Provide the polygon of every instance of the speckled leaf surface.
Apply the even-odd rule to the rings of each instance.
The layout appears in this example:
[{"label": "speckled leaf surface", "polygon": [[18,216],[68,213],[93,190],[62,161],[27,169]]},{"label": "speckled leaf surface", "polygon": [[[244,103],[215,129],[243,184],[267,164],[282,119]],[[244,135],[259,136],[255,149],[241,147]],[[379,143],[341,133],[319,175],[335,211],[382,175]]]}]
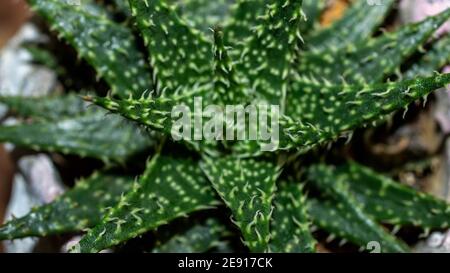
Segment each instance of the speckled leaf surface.
[{"label": "speckled leaf surface", "polygon": [[135,182],[132,190],[127,193],[102,221],[99,225],[87,233],[73,250],[75,252],[97,252],[120,243],[163,225],[176,218],[184,216],[192,212],[210,208],[218,203],[215,193],[195,161],[187,159],[156,155],[148,164],[145,173]]},{"label": "speckled leaf surface", "polygon": [[427,78],[417,77],[413,80],[380,84],[366,85],[323,85],[312,82],[297,82],[296,89],[292,90],[288,97],[289,102],[286,112],[292,120],[287,122],[284,126],[284,132],[289,138],[286,142],[292,141],[299,148],[329,141],[353,130],[384,118],[388,114],[406,107],[411,103],[425,96],[431,92],[450,83],[450,74],[443,74]]},{"label": "speckled leaf surface", "polygon": [[267,0],[236,0],[236,4],[232,7],[231,12],[232,15],[230,20],[224,27],[224,39],[226,43],[233,47],[237,49],[236,55],[239,54],[246,40],[252,36],[254,28],[258,23],[257,17],[264,14],[265,7],[271,1]]},{"label": "speckled leaf surface", "polygon": [[309,34],[312,33],[316,33],[316,32],[320,25],[319,19],[320,19],[322,11],[323,11],[326,5],[327,0],[305,0],[302,5],[302,9],[305,16],[305,21],[300,24],[300,31],[303,36],[308,36],[305,40],[306,45],[309,40]]},{"label": "speckled leaf surface", "polygon": [[[267,4],[270,4],[270,0],[236,0],[235,4],[230,11],[231,15],[231,19],[225,25],[224,32],[224,36],[226,43],[230,43],[234,48],[239,49],[244,45],[245,40],[252,36],[254,29],[258,23],[258,17],[264,14]],[[304,36],[318,28],[320,15],[324,8],[327,0],[305,0],[302,5],[302,9],[305,16],[304,20],[299,24],[300,33]]]},{"label": "speckled leaf surface", "polygon": [[364,210],[378,221],[396,225],[408,226],[411,225],[426,228],[448,228],[450,224],[450,205],[443,201],[424,193],[415,190],[390,179],[356,163],[350,163],[337,169],[334,173],[335,178],[343,181],[349,185],[349,188],[355,195],[356,200],[363,206]]},{"label": "speckled leaf surface", "polygon": [[159,244],[153,249],[152,253],[203,253],[223,243],[221,240],[226,233],[226,227],[214,218],[212,218],[195,225],[184,232],[174,236],[165,242]]},{"label": "speckled leaf surface", "polygon": [[310,223],[306,198],[303,192],[302,185],[297,183],[281,182],[274,201],[274,208],[273,217],[271,221],[271,231],[270,252],[288,253],[308,253],[315,252],[315,246],[316,242],[311,233],[310,228]]},{"label": "speckled leaf surface", "polygon": [[308,179],[330,199],[322,202],[310,201],[309,205],[311,209],[309,211],[314,223],[331,234],[337,236],[362,247],[366,247],[371,242],[379,243],[381,252],[407,252],[408,248],[405,243],[400,241],[392,235],[367,214],[349,190],[347,185],[341,180],[336,178],[332,173],[332,169],[322,165],[316,165],[308,169]]},{"label": "speckled leaf surface", "polygon": [[56,121],[45,121],[28,124],[23,124],[0,127],[0,141],[5,142],[9,142],[22,147],[30,148],[37,151],[56,152],[100,159],[106,162],[119,162],[123,163],[132,156],[148,149],[154,145],[157,137],[154,133],[142,130],[118,116],[106,116],[103,111],[100,111],[80,116],[73,118],[63,119]]},{"label": "speckled leaf surface", "polygon": [[236,68],[247,80],[249,86],[260,100],[268,102],[269,104],[280,105],[282,110],[291,74],[292,65],[295,58],[297,48],[302,39],[299,27],[303,19],[303,14],[301,10],[302,0],[291,0],[289,1],[270,1],[267,5],[263,15],[259,17],[258,23],[255,27],[251,37],[246,42],[240,61]]},{"label": "speckled leaf surface", "polygon": [[134,37],[132,31],[125,26],[115,23],[107,18],[106,16],[93,14],[87,11],[84,5],[68,5],[64,1],[52,0],[28,0],[33,10],[45,18],[52,28],[72,46],[77,49],[77,53],[96,69],[98,75],[107,81],[113,93],[126,98],[129,94],[140,95],[146,90],[152,90],[151,74],[145,61],[144,55],[139,51]]},{"label": "speckled leaf surface", "polygon": [[133,182],[133,178],[124,176],[96,173],[90,177],[79,181],[76,186],[51,203],[35,208],[28,214],[23,217],[14,219],[0,227],[0,240],[21,238],[25,237],[34,236],[42,237],[43,236],[74,232],[78,232],[95,225],[101,221],[103,215],[107,212],[108,208],[114,205],[119,201],[121,194],[129,190]]},{"label": "speckled leaf surface", "polygon": [[435,71],[438,71],[446,65],[450,63],[450,34],[447,34],[432,45],[431,49],[422,56],[422,58],[405,72],[405,78],[413,78],[419,76],[428,76],[433,75]]},{"label": "speckled leaf surface", "polygon": [[[365,0],[356,0],[350,9],[349,8],[343,17],[328,27],[320,29],[309,36],[306,45],[313,50],[320,51],[329,48],[338,48],[350,44],[366,41],[376,30],[378,26],[382,23],[395,2],[394,0],[379,0],[380,4],[376,4],[370,5],[369,1]],[[312,2],[321,2],[319,1],[309,1]]]},{"label": "speckled leaf surface", "polygon": [[322,52],[309,52],[301,56],[300,71],[304,71],[303,76],[311,77],[336,83],[344,81],[348,83],[378,82],[382,81],[385,77],[396,72],[404,61],[425,44],[426,42],[438,28],[450,18],[450,9],[432,17],[430,17],[421,22],[409,25],[402,28],[395,32],[387,32],[381,36],[364,41],[360,43],[350,44],[341,49],[332,49]]},{"label": "speckled leaf surface", "polygon": [[[81,98],[94,104],[90,107],[73,95],[45,98],[0,97],[22,123],[0,127],[0,141],[39,151],[55,152],[99,159],[129,167],[158,146],[157,154],[151,156],[143,174],[132,183],[118,183],[132,178],[97,175],[82,182],[58,200],[0,228],[0,239],[67,233],[94,226],[71,251],[76,252],[96,252],[117,246],[142,235],[154,236],[156,244],[148,244],[147,250],[155,252],[191,252],[248,250],[252,252],[314,252],[316,243],[311,233],[310,220],[322,230],[315,234],[322,245],[322,231],[367,250],[370,245],[379,244],[382,252],[407,252],[409,247],[390,233],[386,227],[397,229],[402,225],[431,229],[449,227],[449,205],[423,193],[418,193],[364,167],[352,163],[338,167],[317,164],[317,155],[312,149],[344,137],[350,137],[356,129],[369,126],[375,127],[389,116],[426,97],[433,91],[450,83],[450,74],[432,73],[448,62],[448,35],[436,42],[433,33],[450,18],[450,9],[416,24],[400,26],[386,19],[396,0],[369,1],[357,0],[344,16],[329,27],[321,28],[319,22],[327,0],[297,0],[86,0],[75,6],[60,0],[27,0],[52,30],[71,45],[80,57],[95,69],[102,94],[108,86],[112,91],[105,97],[86,96]],[[209,218],[209,213],[231,214],[230,222],[238,227],[227,231],[228,223]],[[42,54],[36,60],[59,70],[54,61]],[[238,106],[232,119],[222,111],[231,105]],[[70,78],[72,69],[66,66],[61,79]],[[265,115],[267,105],[278,106],[281,111],[274,109]],[[306,172],[307,184],[296,180]],[[236,244],[237,236],[242,236],[242,244]],[[134,166],[119,171],[136,171]],[[390,32],[378,28],[383,24]],[[245,125],[238,119],[244,115]],[[93,88],[82,84],[81,89]],[[320,155],[327,163],[329,157]]]},{"label": "speckled leaf surface", "polygon": [[209,34],[211,28],[222,25],[230,19],[230,10],[235,0],[217,0],[213,1],[207,0],[173,0],[177,5],[181,15],[192,27],[196,28],[201,31]]},{"label": "speckled leaf surface", "polygon": [[39,97],[2,96],[0,96],[0,103],[8,106],[10,112],[18,116],[27,118],[28,117],[40,120],[52,120],[56,121],[65,118],[73,117],[84,113],[88,111],[87,104],[78,95],[67,95],[65,96]]},{"label": "speckled leaf surface", "polygon": [[130,0],[131,10],[148,50],[150,57],[150,63],[153,70],[153,77],[158,86],[158,90],[167,89],[167,92],[175,92],[178,88],[185,87],[191,87],[203,83],[208,82],[210,78],[212,55],[212,43],[206,40],[202,33],[195,29],[189,27],[189,25],[176,14],[175,7],[162,0],[140,1],[142,0]]},{"label": "speckled leaf surface", "polygon": [[201,103],[207,104],[213,96],[208,95],[213,91],[211,86],[200,86],[193,91],[182,92],[178,94],[165,97],[152,98],[143,96],[137,99],[130,98],[126,100],[121,100],[105,97],[86,97],[85,99],[113,113],[116,113],[130,120],[135,121],[150,128],[163,133],[169,136],[176,141],[182,141],[194,150],[214,154],[216,142],[196,138],[196,133],[191,127],[190,138],[185,137],[182,125],[187,123],[192,125],[192,123],[196,117],[201,117],[205,113],[199,113],[194,110]]},{"label": "speckled leaf surface", "polygon": [[[384,120],[387,115],[401,109],[406,109],[409,104],[426,96],[431,92],[450,83],[450,74],[443,74],[425,78],[417,77],[413,80],[380,84],[356,85],[337,85],[329,84],[323,85],[317,82],[304,79],[295,83],[296,89],[292,90],[287,97],[288,102],[285,114],[279,117],[279,138],[272,143],[274,150],[291,150],[296,149],[302,152],[307,151],[317,145],[335,140],[340,137],[347,136],[356,129]],[[233,149],[243,155],[256,155],[261,153],[262,141],[247,141],[238,143]]]},{"label": "speckled leaf surface", "polygon": [[268,250],[268,246],[270,239],[270,221],[273,210],[272,203],[276,188],[275,182],[279,173],[279,168],[274,164],[270,162],[260,161],[253,159],[241,159],[229,157],[218,159],[212,159],[206,158],[202,164],[202,168],[212,184],[221,197],[232,212],[235,224],[239,227],[242,233],[245,243],[252,252],[264,252]]},{"label": "speckled leaf surface", "polygon": [[229,55],[229,48],[224,44],[223,37],[223,33],[221,29],[214,29],[214,62],[213,79],[214,89],[212,101],[217,104],[222,106],[244,104],[250,100],[245,91],[244,85],[242,83],[235,72],[234,65]]}]

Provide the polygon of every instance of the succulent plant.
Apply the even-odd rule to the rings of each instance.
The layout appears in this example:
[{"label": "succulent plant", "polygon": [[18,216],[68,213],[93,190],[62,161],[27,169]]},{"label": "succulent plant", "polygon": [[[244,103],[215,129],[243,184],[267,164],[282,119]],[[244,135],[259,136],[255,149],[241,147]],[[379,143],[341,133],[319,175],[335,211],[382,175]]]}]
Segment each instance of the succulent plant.
[{"label": "succulent plant", "polygon": [[[326,1],[298,0],[244,0],[230,1],[185,0],[112,0],[112,10],[95,1],[82,1],[80,5],[70,5],[60,0],[27,0],[32,7],[64,41],[70,44],[109,86],[109,96],[101,96],[93,90],[86,96],[63,95],[49,98],[0,97],[18,116],[30,118],[34,122],[0,127],[0,140],[36,150],[81,156],[102,160],[105,164],[101,170],[77,183],[75,187],[50,204],[35,209],[24,217],[12,220],[0,228],[0,240],[65,233],[86,232],[81,240],[72,250],[76,252],[96,252],[123,244],[134,238],[153,231],[158,243],[146,251],[157,252],[170,251],[203,252],[221,245],[227,251],[234,251],[227,242],[232,237],[242,237],[242,246],[253,252],[314,252],[316,248],[316,228],[363,249],[375,241],[383,252],[408,252],[410,247],[389,231],[388,226],[412,226],[426,230],[450,227],[450,205],[436,198],[408,187],[355,162],[334,165],[313,154],[322,147],[348,137],[358,128],[377,125],[450,82],[450,74],[435,73],[450,60],[449,37],[433,38],[436,30],[450,18],[450,10],[389,32],[377,32],[394,5],[394,0],[384,0],[381,5],[370,5],[364,0],[356,1],[343,17],[329,27],[320,27],[319,19]],[[218,105],[223,109],[228,105],[254,106],[258,111],[268,105],[280,106],[280,115],[269,114],[268,119],[276,122],[280,137],[270,151],[261,149],[266,143],[258,139],[229,140],[175,139],[172,109],[177,106],[193,107],[197,97],[204,103]],[[126,169],[143,167],[142,156],[148,159],[143,173],[134,179]],[[189,223],[183,231],[171,229],[171,223],[185,217]],[[315,158],[311,162],[298,166],[303,157]],[[231,214],[230,220],[218,219],[221,214]],[[420,51],[420,58],[409,58]],[[161,235],[163,230],[170,231],[168,236]],[[117,12],[127,19],[117,19]],[[424,50],[425,44],[430,44],[430,50]]]}]

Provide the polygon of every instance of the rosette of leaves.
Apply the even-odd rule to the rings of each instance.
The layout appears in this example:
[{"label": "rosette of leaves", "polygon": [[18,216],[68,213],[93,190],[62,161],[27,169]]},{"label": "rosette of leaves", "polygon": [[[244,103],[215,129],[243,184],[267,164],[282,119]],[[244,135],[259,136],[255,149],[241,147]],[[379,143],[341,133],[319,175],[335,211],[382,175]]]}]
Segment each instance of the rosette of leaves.
[{"label": "rosette of leaves", "polygon": [[[450,224],[450,207],[445,202],[402,185],[361,165],[351,162],[338,166],[328,165],[318,159],[311,166],[287,167],[312,150],[348,135],[358,128],[377,125],[392,114],[423,98],[450,82],[450,75],[436,73],[448,60],[448,37],[442,37],[436,44],[432,33],[450,18],[449,10],[418,23],[400,27],[390,32],[378,33],[395,1],[382,1],[382,5],[369,6],[365,0],[356,1],[341,19],[325,29],[318,22],[326,1],[298,0],[179,1],[147,0],[114,1],[107,9],[93,1],[82,1],[78,6],[55,0],[28,0],[34,11],[97,72],[97,76],[109,85],[110,93],[107,97],[98,96],[93,89],[88,97],[66,96],[30,99],[11,97],[0,98],[16,115],[31,118],[32,122],[0,127],[0,140],[33,149],[100,159],[108,163],[104,169],[78,183],[74,188],[52,203],[35,209],[24,217],[12,220],[0,228],[0,239],[10,239],[87,231],[73,252],[95,252],[125,244],[128,240],[170,225],[177,218],[191,216],[192,227],[172,233],[172,238],[160,241],[151,252],[183,250],[194,252],[208,251],[234,237],[241,238],[242,246],[253,252],[315,252],[317,244],[314,231],[317,227],[331,236],[364,248],[376,241],[383,252],[408,252],[408,245],[390,233],[386,225],[413,226],[426,230],[448,228]],[[282,113],[274,118],[279,129],[279,140],[271,151],[262,151],[263,142],[257,140],[239,141],[174,140],[172,111],[176,105],[192,106],[199,97],[205,104],[254,106],[279,105]],[[137,153],[148,157],[145,170],[134,179],[126,175],[112,174],[107,170],[117,164],[124,166],[139,165],[135,158]],[[221,213],[228,214],[231,227],[213,219]],[[198,221],[194,217],[199,210],[210,216],[208,221]],[[410,56],[422,52],[411,66]],[[128,19],[115,20],[117,11]],[[431,50],[423,51],[424,44],[430,44]],[[297,180],[297,171],[307,174]],[[87,109],[83,99],[93,105]]]}]

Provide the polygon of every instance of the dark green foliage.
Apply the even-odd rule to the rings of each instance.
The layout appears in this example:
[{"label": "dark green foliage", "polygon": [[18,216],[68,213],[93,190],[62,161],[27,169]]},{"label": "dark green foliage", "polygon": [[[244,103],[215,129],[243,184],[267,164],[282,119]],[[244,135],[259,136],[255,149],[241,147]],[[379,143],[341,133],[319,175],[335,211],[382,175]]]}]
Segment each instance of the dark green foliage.
[{"label": "dark green foliage", "polygon": [[75,187],[51,203],[34,209],[24,217],[12,220],[0,228],[0,240],[7,239],[14,239],[32,236],[44,236],[52,234],[56,234],[76,232],[92,227],[99,223],[102,217],[108,210],[112,206],[119,200],[121,195],[130,190],[133,182],[133,177],[120,176],[109,174],[96,173],[89,178],[79,181]]},{"label": "dark green foliage", "polygon": [[154,145],[156,137],[145,131],[129,123],[120,117],[106,116],[104,112],[100,111],[72,118],[67,118],[56,121],[45,121],[28,124],[22,124],[10,126],[0,126],[0,141],[13,143],[18,146],[29,148],[39,151],[57,152],[65,154],[72,154],[84,157],[90,157],[100,159],[106,162],[113,162],[124,163],[127,159],[140,152],[149,148]]},{"label": "dark green foliage", "polygon": [[[177,129],[176,119],[172,119],[172,111],[173,107],[183,105],[189,109],[193,109],[195,102],[195,97],[203,97],[207,100],[210,96],[207,99],[206,95],[209,90],[207,85],[204,87],[199,87],[195,92],[181,92],[182,94],[173,95],[169,97],[160,97],[155,99],[143,96],[139,99],[130,98],[126,100],[118,100],[110,98],[94,97],[87,97],[84,99],[91,101],[97,105],[102,107],[113,113],[117,113],[126,118],[144,125],[152,129],[162,132],[185,142],[192,149],[210,154],[216,153],[213,151],[215,143],[210,143],[206,141],[187,140],[182,138],[182,131]],[[191,120],[195,119],[195,113],[190,112],[187,118]]]},{"label": "dark green foliage", "polygon": [[53,70],[59,76],[60,76],[64,75],[66,71],[64,67],[59,65],[57,58],[50,52],[47,50],[41,48],[36,45],[32,44],[28,44],[30,45],[25,45],[24,47],[31,55],[32,59],[32,63],[40,65],[42,65],[47,68]]},{"label": "dark green foliage", "polygon": [[228,49],[224,44],[222,30],[218,29],[214,29],[214,66],[213,75],[214,91],[212,101],[219,105],[232,105],[241,103],[245,104],[250,100],[244,90],[244,86],[238,78],[235,72],[232,61],[229,56]]},{"label": "dark green foliage", "polygon": [[327,1],[325,0],[315,0],[311,1],[305,0],[303,3],[302,7],[304,15],[306,16],[305,20],[306,21],[301,23],[300,28],[300,33],[304,36],[308,36],[307,42],[309,38],[308,34],[310,33],[314,33],[314,29],[315,31],[319,26],[319,21],[321,14],[321,13],[325,7]]},{"label": "dark green foliage", "polygon": [[209,251],[213,248],[225,244],[221,240],[224,234],[226,234],[226,229],[220,222],[213,218],[207,220],[202,224],[197,224],[189,229],[185,232],[174,236],[167,241],[156,246],[153,250],[154,253],[201,253]]},{"label": "dark green foliage", "polygon": [[136,41],[132,33],[129,29],[122,25],[115,23],[104,16],[91,13],[84,5],[69,5],[63,1],[55,0],[29,0],[33,10],[37,12],[49,22],[54,30],[58,31],[60,36],[77,49],[78,54],[92,65],[96,70],[98,75],[103,78],[109,83],[113,93],[125,97],[131,94],[138,95],[142,94],[146,90],[152,90],[152,84],[149,69],[136,45]]},{"label": "dark green foliage", "polygon": [[336,178],[333,174],[332,169],[322,165],[310,167],[308,179],[331,200],[322,202],[312,201],[310,204],[311,208],[310,213],[315,223],[332,234],[334,234],[358,245],[365,246],[371,242],[376,242],[380,244],[382,252],[404,252],[408,251],[408,247],[386,231],[379,225],[365,212],[363,207],[357,201],[349,190],[349,187],[341,180]]},{"label": "dark green foliage", "polygon": [[259,100],[266,101],[270,104],[280,105],[282,109],[284,105],[292,68],[292,64],[295,58],[295,52],[299,43],[302,39],[299,27],[303,19],[303,15],[301,11],[302,0],[291,0],[287,1],[276,1],[267,5],[263,14],[258,20],[251,37],[246,42],[244,49],[242,51],[241,61],[237,68],[243,75],[248,82],[249,88],[254,91]]},{"label": "dark green foliage", "polygon": [[357,204],[350,201],[345,202],[341,202],[333,200],[323,200],[311,199],[307,202],[310,208],[309,213],[313,221],[313,223],[330,234],[329,240],[336,238],[341,238],[341,244],[349,242],[361,247],[362,250],[368,250],[371,243],[379,244],[381,252],[387,253],[396,252],[405,252],[409,251],[407,247],[404,243],[399,241],[392,235],[372,219],[359,208],[353,206]]},{"label": "dark green foliage", "polygon": [[196,211],[211,208],[218,203],[211,187],[202,173],[195,161],[187,159],[180,159],[157,155],[148,163],[145,173],[134,184],[132,190],[122,197],[117,204],[95,228],[87,233],[73,251],[88,252],[96,252],[115,245],[163,225],[174,219]]},{"label": "dark green foliage", "polygon": [[269,162],[257,161],[253,159],[242,159],[228,157],[218,160],[206,158],[202,167],[212,184],[223,200],[232,211],[235,223],[241,230],[246,244],[252,252],[263,252],[267,250],[270,239],[270,220],[273,212],[272,203],[276,188],[275,182],[279,173],[279,168],[275,165]]},{"label": "dark green foliage", "polygon": [[[39,120],[51,120],[56,121],[64,118],[68,118],[79,115],[88,111],[87,104],[78,95],[68,95],[66,96],[40,97],[31,98],[10,96],[0,96],[0,103],[7,105],[10,112],[24,118],[31,118]],[[92,112],[96,110],[91,107]]]},{"label": "dark green foliage", "polygon": [[207,0],[170,0],[178,6],[178,9],[183,16],[191,26],[196,28],[203,32],[208,33],[211,27],[216,26],[221,24],[225,21],[229,20],[230,9],[235,0],[217,0],[213,1]]},{"label": "dark green foliage", "polygon": [[345,81],[349,83],[379,82],[400,68],[401,64],[424,44],[438,28],[450,18],[450,9],[436,16],[430,17],[419,23],[404,27],[395,32],[387,32],[383,35],[369,40],[354,44],[350,44],[343,48],[332,49],[322,52],[309,52],[302,55],[300,69],[308,72],[304,74],[307,77],[313,77],[319,80],[327,80],[335,83]]},{"label": "dark green foliage", "polygon": [[417,77],[413,80],[381,84],[357,85],[323,85],[313,82],[297,82],[296,87],[288,97],[289,104],[286,113],[294,119],[285,125],[285,134],[291,138],[285,142],[293,142],[296,147],[303,148],[334,139],[359,127],[369,125],[373,122],[382,119],[387,115],[393,112],[406,107],[411,103],[427,95],[441,86],[444,86],[450,82],[450,73],[426,78]]},{"label": "dark green foliage", "polygon": [[[305,172],[302,162],[318,161],[313,152],[303,161],[303,153],[321,144],[327,144],[362,127],[371,126],[450,82],[450,74],[431,74],[449,62],[448,36],[436,41],[430,37],[450,16],[450,9],[427,20],[378,35],[377,31],[391,9],[394,0],[385,0],[382,6],[369,6],[366,0],[358,0],[342,19],[327,28],[320,28],[318,23],[325,1],[299,0],[225,0],[217,1],[195,0],[146,0],[86,1],[80,6],[73,6],[57,0],[28,0],[33,7],[96,71],[112,91],[110,96],[85,96],[85,100],[97,105],[89,108],[74,95],[46,98],[0,97],[0,101],[18,116],[31,119],[31,123],[0,127],[0,140],[34,149],[86,156],[139,167],[135,155],[148,157],[149,161],[143,174],[132,185],[124,176],[98,175],[81,183],[55,202],[37,209],[21,219],[15,219],[0,228],[0,239],[78,232],[87,227],[93,227],[72,251],[77,252],[96,252],[119,245],[163,226],[169,230],[170,237],[163,239],[161,230],[154,232],[158,244],[148,252],[179,252],[232,251],[242,246],[228,245],[230,236],[242,235],[244,244],[252,252],[314,252],[316,243],[309,221],[329,233],[363,248],[379,243],[382,252],[407,252],[410,248],[377,222],[429,228],[449,228],[449,204],[400,185],[387,178],[354,163],[342,166],[314,165],[307,170],[309,185],[292,178]],[[261,111],[266,103],[280,106],[282,115],[270,114],[269,119],[279,126],[280,139],[274,141],[272,151],[262,150],[263,140],[230,141],[181,140],[178,119],[171,114],[175,106],[188,107],[190,121],[208,114],[191,112],[200,97],[204,105],[217,104],[222,111],[226,105],[249,106]],[[191,221],[179,232],[172,230],[168,222],[200,210],[207,215],[223,211],[214,209],[220,205],[228,207],[239,232],[226,228],[222,221],[206,217],[207,221],[198,221],[196,213],[184,220]],[[409,79],[392,82],[394,72]],[[427,42],[430,48],[429,52],[421,50]],[[305,187],[312,190],[307,198]]]},{"label": "dark green foliage", "polygon": [[232,17],[230,21],[226,25],[224,33],[225,37],[224,38],[225,42],[231,46],[238,47],[239,51],[236,52],[237,55],[240,54],[240,51],[244,45],[244,43],[252,34],[254,27],[258,24],[257,18],[264,13],[266,5],[270,1],[264,0],[237,0],[231,11]]},{"label": "dark green foliage", "polygon": [[144,41],[150,54],[150,63],[153,69],[153,76],[157,81],[159,89],[168,89],[168,92],[174,92],[180,88],[196,86],[196,84],[208,82],[208,77],[211,67],[210,63],[212,59],[211,44],[196,30],[189,27],[174,11],[174,7],[161,0],[144,1],[138,0],[130,0],[132,13],[143,36]]},{"label": "dark green foliage", "polygon": [[130,16],[131,14],[129,3],[129,1],[127,0],[114,0],[112,1],[116,11],[124,14]]},{"label": "dark green foliage", "polygon": [[171,118],[171,111],[173,107],[179,104],[181,105],[186,104],[190,105],[193,104],[193,96],[204,94],[204,90],[186,95],[179,95],[168,97],[154,98],[147,98],[143,96],[138,99],[119,100],[106,97],[85,97],[86,100],[91,101],[95,104],[104,108],[113,113],[117,113],[131,120],[136,121],[151,128],[162,131],[167,134],[171,134],[171,129],[174,122]]},{"label": "dark green foliage", "polygon": [[271,224],[271,236],[270,251],[274,252],[289,253],[308,253],[315,252],[315,241],[310,231],[310,226],[308,212],[308,206],[306,202],[306,197],[302,192],[302,186],[298,184],[284,182],[279,185],[276,197],[274,201],[274,207],[273,218]]},{"label": "dark green foliage", "polygon": [[421,58],[419,62],[415,63],[405,74],[405,78],[413,78],[419,76],[427,76],[431,75],[436,71],[440,69],[450,62],[450,36],[448,33],[446,36],[438,40],[426,54]]},{"label": "dark green foliage", "polygon": [[[297,81],[294,85],[295,89],[287,96],[287,102],[286,116],[280,117],[280,138],[277,150],[294,149],[304,152],[319,144],[325,143],[350,134],[355,128],[366,126],[384,119],[388,115],[393,112],[406,107],[411,103],[426,96],[440,86],[444,86],[450,82],[450,74],[443,74],[425,78],[417,77],[413,80],[380,84],[356,85],[344,85],[322,84],[304,79]],[[254,142],[241,142],[235,150],[248,154],[254,154],[260,151],[261,143]]]},{"label": "dark green foliage", "polygon": [[[326,51],[331,48],[335,49],[343,47],[347,45],[362,42],[366,43],[368,38],[375,32],[377,27],[381,24],[394,3],[394,0],[381,0],[381,5],[374,5],[370,6],[367,0],[356,0],[354,5],[350,8],[342,18],[334,23],[329,27],[317,31],[308,37],[306,44],[309,47],[314,51]],[[311,2],[322,2],[320,1],[308,1]]]},{"label": "dark green foliage", "polygon": [[378,221],[401,226],[413,225],[427,229],[432,228],[448,228],[450,224],[450,205],[429,195],[416,191],[413,189],[398,183],[367,168],[354,163],[350,163],[337,169],[333,174],[334,178],[348,184],[349,188],[355,195],[356,200],[363,206],[364,210]]}]

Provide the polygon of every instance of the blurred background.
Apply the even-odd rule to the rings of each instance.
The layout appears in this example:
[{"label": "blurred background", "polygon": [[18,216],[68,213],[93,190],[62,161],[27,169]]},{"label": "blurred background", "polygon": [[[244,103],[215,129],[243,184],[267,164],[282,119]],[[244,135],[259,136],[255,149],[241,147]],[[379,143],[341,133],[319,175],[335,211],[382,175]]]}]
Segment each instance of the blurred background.
[{"label": "blurred background", "polygon": [[[369,162],[380,170],[408,185],[450,201],[450,142],[447,137],[450,132],[450,94],[447,89],[435,93],[425,108],[417,106],[411,108],[405,119],[396,119],[393,124],[387,124],[375,129],[358,132],[359,137],[349,149],[357,149],[366,157],[360,160]],[[42,96],[63,90],[84,80],[83,75],[75,74],[61,79],[61,71],[54,67],[37,64],[33,61],[33,56],[23,45],[32,42],[45,44],[59,54],[59,61],[71,63],[71,52],[46,29],[27,7],[25,0],[0,0],[0,95]],[[12,217],[19,217],[25,214],[33,207],[50,202],[60,195],[74,179],[70,175],[70,167],[66,166],[65,159],[56,154],[37,154],[17,149],[10,144],[0,144],[0,223]],[[450,6],[450,0],[404,0],[399,2],[388,23],[385,28],[389,29],[404,23],[419,21]],[[78,238],[64,237],[38,239],[30,238],[0,243],[0,252],[64,252],[67,248],[67,243]],[[416,252],[450,252],[450,232],[435,232],[417,242]],[[343,15],[351,0],[330,0],[322,17],[322,25],[327,26]],[[0,122],[14,125],[15,119],[8,115],[8,109],[0,105]],[[450,22],[436,34],[441,35],[450,29]]]}]

